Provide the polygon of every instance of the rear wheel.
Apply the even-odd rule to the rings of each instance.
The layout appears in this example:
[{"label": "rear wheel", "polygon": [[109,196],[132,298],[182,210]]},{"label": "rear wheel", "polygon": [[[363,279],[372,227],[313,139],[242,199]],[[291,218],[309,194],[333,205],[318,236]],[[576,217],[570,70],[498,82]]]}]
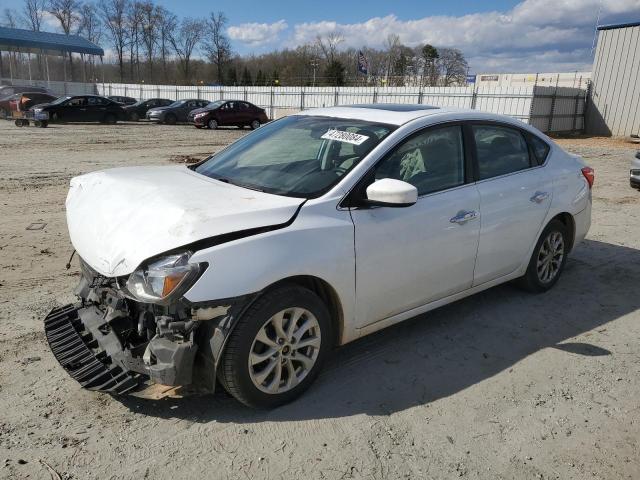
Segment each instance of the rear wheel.
[{"label": "rear wheel", "polygon": [[214,119],[212,119],[208,121],[207,125],[209,129],[214,130],[218,128],[218,122]]},{"label": "rear wheel", "polygon": [[327,308],[316,294],[307,289],[295,286],[285,286],[266,293],[249,308],[231,334],[221,360],[219,376],[227,391],[244,404],[255,408],[271,408],[292,401],[306,390],[317,376],[331,345],[332,334],[330,317]]},{"label": "rear wheel", "polygon": [[569,238],[568,228],[560,220],[553,220],[547,226],[542,233],[533,252],[525,275],[519,279],[519,284],[528,291],[535,292],[544,292],[553,287],[558,280],[565,266],[568,252]]},{"label": "rear wheel", "polygon": [[41,121],[39,126],[42,128],[47,128],[48,126],[48,121],[44,120],[46,121]]},{"label": "rear wheel", "polygon": [[261,125],[260,121],[256,119],[251,122],[250,126],[252,130],[258,129]]}]

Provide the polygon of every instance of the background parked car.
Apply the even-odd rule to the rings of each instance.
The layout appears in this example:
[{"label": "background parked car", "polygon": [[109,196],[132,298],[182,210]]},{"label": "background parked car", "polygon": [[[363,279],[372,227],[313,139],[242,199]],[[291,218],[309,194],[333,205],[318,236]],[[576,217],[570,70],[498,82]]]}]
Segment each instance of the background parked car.
[{"label": "background parked car", "polygon": [[147,111],[152,108],[161,107],[165,107],[173,103],[173,101],[167,99],[153,98],[155,99],[141,100],[131,105],[125,106],[125,110],[127,113],[129,120],[136,121],[140,120],[141,118],[145,118]]},{"label": "background parked car", "polygon": [[17,93],[5,99],[0,99],[0,117],[2,117],[4,111],[7,117],[11,116],[11,112],[23,112],[28,111],[31,107],[40,104],[53,102],[57,97],[48,93],[36,92],[26,92],[22,93]]},{"label": "background parked car", "polygon": [[38,113],[47,113],[50,122],[99,122],[112,124],[120,120],[126,119],[126,113],[123,106],[107,98],[93,95],[81,95],[79,96],[64,96],[57,99],[50,103],[36,106],[33,109]]},{"label": "background parked car", "polygon": [[203,108],[192,111],[189,115],[189,121],[194,123],[197,128],[207,127],[211,129],[215,129],[219,126],[235,126],[242,128],[245,126],[249,126],[253,129],[259,128],[262,124],[269,122],[265,110],[248,102],[237,100],[221,100],[211,103]]},{"label": "background parked car", "polygon": [[[49,93],[47,89],[43,87],[25,86],[15,86],[4,86],[0,87],[0,102],[4,102],[9,100],[9,98],[16,94],[24,92],[32,92]],[[0,104],[0,118],[6,118],[9,114],[8,102],[6,106]]]},{"label": "background parked car", "polygon": [[138,102],[138,100],[134,98],[130,97],[122,96],[108,96],[107,98],[114,101],[115,102],[124,105],[132,105]]},{"label": "background parked car", "polygon": [[634,157],[631,162],[630,175],[630,185],[634,188],[640,190],[640,151],[637,151]]},{"label": "background parked car", "polygon": [[153,108],[147,111],[146,117],[148,120],[160,123],[173,124],[180,122],[187,122],[188,118],[188,115],[192,110],[204,107],[210,103],[208,100],[188,99],[186,100],[178,100],[165,107],[161,107]]}]

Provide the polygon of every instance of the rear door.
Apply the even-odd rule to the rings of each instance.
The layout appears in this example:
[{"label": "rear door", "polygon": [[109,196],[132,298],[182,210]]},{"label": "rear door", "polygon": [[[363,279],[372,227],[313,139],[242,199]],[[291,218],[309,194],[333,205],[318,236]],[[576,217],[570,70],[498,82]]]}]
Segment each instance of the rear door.
[{"label": "rear door", "polygon": [[537,240],[537,236],[551,204],[552,182],[548,170],[534,159],[523,131],[513,126],[494,123],[474,123],[470,126],[476,149],[478,188],[481,206],[481,226],[478,253],[474,276],[474,286],[512,273],[528,260],[528,252]]},{"label": "rear door", "polygon": [[105,118],[107,111],[108,104],[106,100],[100,97],[87,97],[87,102],[86,121],[101,121]]}]

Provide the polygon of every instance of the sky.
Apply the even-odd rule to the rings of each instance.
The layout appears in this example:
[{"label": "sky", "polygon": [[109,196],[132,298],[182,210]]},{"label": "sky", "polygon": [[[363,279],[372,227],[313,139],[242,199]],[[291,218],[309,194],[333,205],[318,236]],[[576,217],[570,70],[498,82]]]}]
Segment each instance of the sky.
[{"label": "sky", "polygon": [[[271,0],[218,0],[214,2],[190,0],[155,0],[181,17],[206,17],[210,11],[223,11],[229,20],[227,32],[231,40],[233,50],[241,54],[260,53],[313,42],[316,36],[339,32],[344,38],[343,47],[383,47],[388,34],[398,34],[402,43],[411,46],[429,42],[437,47],[452,47],[460,49],[468,59],[472,73],[509,72],[564,72],[590,70],[593,58],[592,48],[596,21],[600,24],[640,21],[640,0],[411,0],[314,0]],[[0,0],[0,8],[21,8],[23,0]]]}]

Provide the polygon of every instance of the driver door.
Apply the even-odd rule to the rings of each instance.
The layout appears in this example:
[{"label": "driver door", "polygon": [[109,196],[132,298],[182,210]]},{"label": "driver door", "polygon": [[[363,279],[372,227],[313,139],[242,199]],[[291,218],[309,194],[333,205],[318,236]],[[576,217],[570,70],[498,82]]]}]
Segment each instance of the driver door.
[{"label": "driver door", "polygon": [[462,125],[453,124],[442,127],[434,127],[419,131],[403,141],[381,160],[356,191],[363,192],[373,181],[388,177],[405,181],[417,187],[419,196],[416,204],[402,208],[384,207],[354,208],[351,212],[355,228],[356,283],[356,327],[361,328],[470,288],[472,284],[480,230],[480,216],[479,194],[475,184],[470,182],[470,154],[466,150]]}]

